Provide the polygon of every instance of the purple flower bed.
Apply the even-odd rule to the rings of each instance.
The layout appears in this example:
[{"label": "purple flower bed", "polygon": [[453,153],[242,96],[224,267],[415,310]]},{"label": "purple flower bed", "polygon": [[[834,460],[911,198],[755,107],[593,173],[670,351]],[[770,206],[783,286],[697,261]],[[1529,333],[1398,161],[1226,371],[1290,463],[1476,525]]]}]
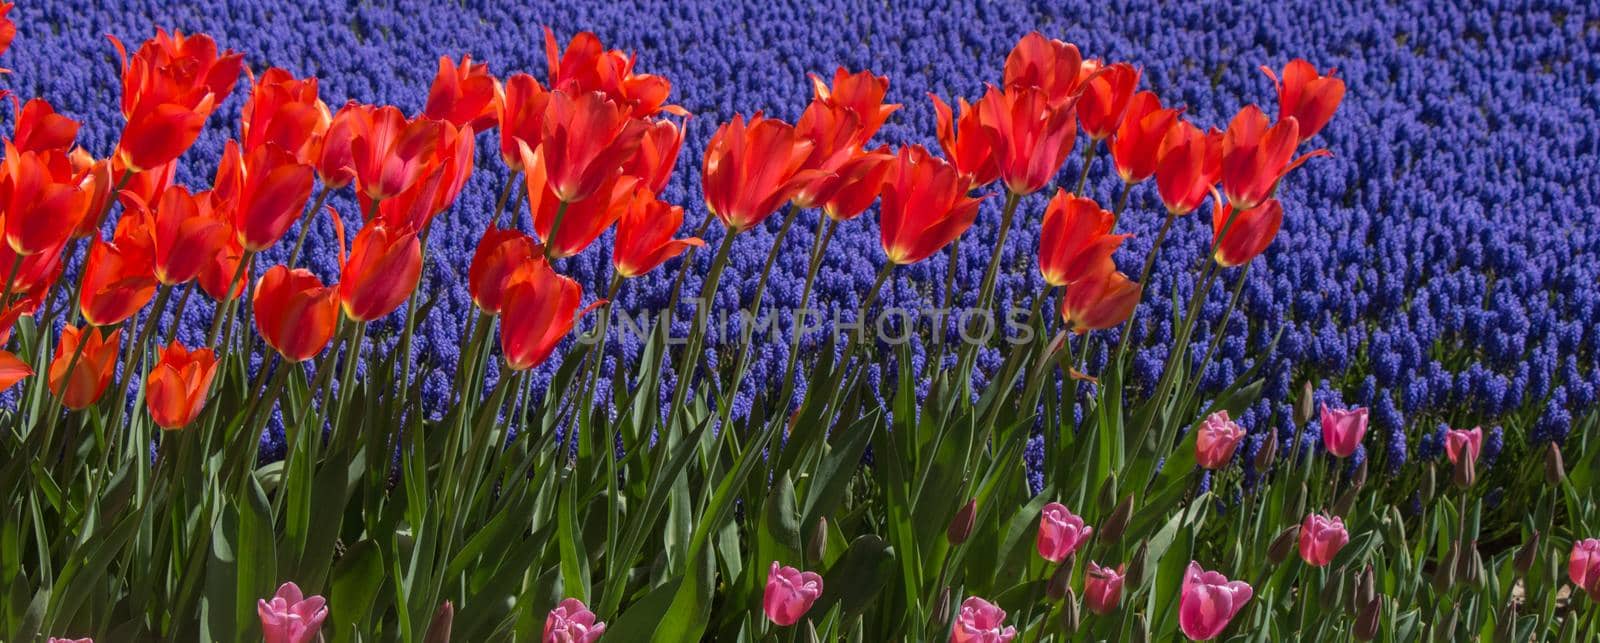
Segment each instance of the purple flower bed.
[{"label": "purple flower bed", "polygon": [[[135,44],[161,26],[209,33],[258,72],[271,65],[322,78],[322,97],[334,106],[349,98],[419,111],[440,55],[472,54],[499,76],[518,70],[545,76],[541,26],[549,24],[563,41],[577,30],[593,30],[609,45],[637,52],[640,69],[672,80],[672,100],[695,114],[673,182],[661,198],[685,206],[688,227],[707,216],[699,191],[700,156],[716,124],[741,111],[795,119],[811,95],[806,74],[866,68],[891,77],[889,100],[904,104],[877,136],[880,143],[934,145],[933,111],[925,94],[978,97],[1019,35],[1034,30],[1079,44],[1086,55],[1143,64],[1143,83],[1200,124],[1220,126],[1245,100],[1275,111],[1271,82],[1256,68],[1304,56],[1320,68],[1337,67],[1349,88],[1339,114],[1315,141],[1335,153],[1283,186],[1284,230],[1248,276],[1240,305],[1248,321],[1231,324],[1202,386],[1217,391],[1263,359],[1264,395],[1240,422],[1294,436],[1291,407],[1304,380],[1316,381],[1317,400],[1369,406],[1382,453],[1366,454],[1390,473],[1401,474],[1407,460],[1441,458],[1440,426],[1485,426],[1487,463],[1566,435],[1600,398],[1600,112],[1600,10],[1552,5],[1532,10],[1512,2],[1466,10],[1449,3],[1411,2],[1361,10],[1332,3],[1243,3],[1214,9],[1158,3],[1038,3],[1024,7],[778,2],[739,7],[695,0],[643,8],[562,3],[512,8],[412,2],[390,7],[347,7],[246,0],[179,7],[151,0],[95,9],[67,3],[26,3],[12,13],[20,34],[3,63],[14,72],[0,81],[21,96],[40,95],[85,125],[78,139],[98,155],[110,151],[118,126],[116,56],[103,31]],[[455,206],[435,222],[422,289],[439,299],[414,340],[427,397],[445,395],[470,304],[465,277],[471,253],[506,175],[491,144],[480,143],[478,170]],[[1148,286],[1134,369],[1138,386],[1152,387],[1170,346],[1170,292],[1194,289],[1192,264],[1211,239],[1205,212],[1178,221]],[[818,280],[816,299],[823,306],[854,311],[882,260],[874,213],[840,227]],[[1044,286],[1033,263],[1044,196],[1025,200],[1006,252],[997,296],[1027,303]],[[780,216],[739,242],[715,306],[728,312],[749,301]],[[797,304],[817,212],[802,213],[772,276],[766,307],[782,310]],[[207,186],[245,93],[243,86],[217,114],[178,172],[179,183]],[[987,202],[955,268],[970,300],[982,275],[996,235],[1000,202]],[[1153,240],[1162,213],[1152,185],[1135,190],[1123,226],[1134,233],[1117,262],[1136,266]],[[936,302],[950,265],[945,254],[899,272],[887,303]],[[781,382],[787,342],[757,345],[742,405]],[[623,290],[620,308],[652,311],[665,304],[678,261]],[[594,293],[609,279],[609,234],[591,251],[558,267]],[[310,234],[306,256],[323,278],[336,278],[333,234],[324,221]],[[1108,206],[1121,189],[1102,153],[1086,192]],[[211,320],[208,306],[191,306],[179,338],[197,344]],[[1228,300],[1232,272],[1216,281],[1204,314],[1220,320]],[[380,350],[391,350],[403,321],[399,313],[372,328]],[[636,340],[608,343],[611,358],[636,361],[641,346]],[[684,290],[693,293],[711,258],[702,252]],[[352,200],[332,201],[351,227],[360,223]],[[1203,326],[1190,349],[1204,351],[1214,330]],[[279,244],[262,265],[283,261],[289,244]],[[1082,168],[1074,156],[1061,175],[1068,183]],[[978,362],[992,368],[999,358],[993,351]]]}]

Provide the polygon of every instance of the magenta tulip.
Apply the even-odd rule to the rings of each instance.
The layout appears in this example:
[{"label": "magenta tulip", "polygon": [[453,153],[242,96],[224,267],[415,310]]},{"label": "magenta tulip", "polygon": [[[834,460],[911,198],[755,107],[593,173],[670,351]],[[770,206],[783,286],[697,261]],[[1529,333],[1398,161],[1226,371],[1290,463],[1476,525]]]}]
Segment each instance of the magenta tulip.
[{"label": "magenta tulip", "polygon": [[1115,568],[1102,567],[1091,560],[1085,580],[1084,601],[1090,611],[1099,615],[1108,615],[1118,608],[1125,578],[1123,565]]},{"label": "magenta tulip", "polygon": [[1200,427],[1196,442],[1196,460],[1200,467],[1216,471],[1226,466],[1231,459],[1238,445],[1246,435],[1244,429],[1230,419],[1226,410],[1220,410],[1206,418]]},{"label": "magenta tulip", "polygon": [[1451,429],[1446,431],[1444,447],[1449,461],[1453,464],[1457,464],[1464,453],[1469,461],[1476,462],[1481,452],[1482,438],[1482,432],[1480,427],[1475,427],[1469,430]]},{"label": "magenta tulip", "polygon": [[1600,602],[1600,539],[1590,538],[1574,543],[1569,559],[1569,577],[1574,584],[1588,594],[1590,600]]},{"label": "magenta tulip", "polygon": [[305,597],[299,587],[293,582],[286,582],[279,587],[270,601],[263,599],[258,599],[258,614],[261,621],[264,643],[308,643],[317,639],[323,622],[329,613],[323,596]]},{"label": "magenta tulip", "polygon": [[1014,639],[1017,633],[1014,627],[1005,625],[1006,611],[980,597],[972,596],[963,601],[951,632],[950,643],[1008,643]]},{"label": "magenta tulip", "polygon": [[1360,444],[1367,429],[1368,421],[1368,410],[1364,407],[1340,410],[1331,410],[1324,403],[1321,407],[1321,421],[1322,437],[1325,448],[1332,455],[1342,458],[1351,456]]},{"label": "magenta tulip", "polygon": [[1230,581],[1219,572],[1203,570],[1197,562],[1191,561],[1182,584],[1179,611],[1179,625],[1184,634],[1191,640],[1199,641],[1213,639],[1221,633],[1253,595],[1252,586],[1242,581]]},{"label": "magenta tulip", "polygon": [[1093,527],[1085,525],[1081,517],[1074,514],[1065,506],[1056,502],[1051,502],[1044,507],[1041,513],[1036,542],[1037,551],[1041,557],[1053,563],[1059,563],[1069,557],[1093,535]]},{"label": "magenta tulip", "polygon": [[1329,517],[1319,514],[1310,514],[1305,517],[1299,532],[1299,551],[1302,558],[1306,563],[1315,567],[1322,567],[1328,565],[1349,540],[1349,536],[1341,518],[1337,516]]},{"label": "magenta tulip", "polygon": [[786,627],[797,623],[822,593],[823,585],[821,577],[813,572],[802,572],[793,567],[781,566],[779,562],[773,561],[770,567],[763,599],[763,609],[768,618],[777,625]]},{"label": "magenta tulip", "polygon": [[596,615],[581,601],[575,598],[565,598],[547,616],[543,631],[542,643],[592,643],[600,639],[606,628],[606,624],[598,621]]}]

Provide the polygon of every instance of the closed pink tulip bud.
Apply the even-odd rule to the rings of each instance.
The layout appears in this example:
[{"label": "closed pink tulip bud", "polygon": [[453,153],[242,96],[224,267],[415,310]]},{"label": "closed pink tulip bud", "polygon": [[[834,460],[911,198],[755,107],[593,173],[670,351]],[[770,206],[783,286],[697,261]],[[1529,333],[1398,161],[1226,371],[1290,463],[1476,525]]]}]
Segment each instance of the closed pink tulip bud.
[{"label": "closed pink tulip bud", "polygon": [[1342,458],[1352,455],[1361,442],[1367,429],[1368,421],[1368,410],[1364,407],[1342,410],[1331,410],[1324,403],[1320,409],[1322,436],[1325,449],[1334,456]]},{"label": "closed pink tulip bud", "polygon": [[1569,576],[1572,582],[1587,593],[1591,600],[1600,602],[1600,539],[1589,538],[1574,544],[1569,560]]},{"label": "closed pink tulip bud", "polygon": [[773,561],[770,568],[763,599],[763,609],[768,618],[775,624],[786,627],[795,624],[811,607],[823,591],[823,582],[820,576],[813,572],[802,572],[792,567],[782,566],[777,561]]},{"label": "closed pink tulip bud", "polygon": [[1349,536],[1341,518],[1337,516],[1329,517],[1319,514],[1309,514],[1305,518],[1299,531],[1299,550],[1301,558],[1308,564],[1318,568],[1328,565],[1349,540]]},{"label": "closed pink tulip bud", "polygon": [[1014,627],[1005,625],[1006,611],[980,597],[972,596],[963,601],[951,632],[949,643],[1008,643],[1014,639],[1017,633]]},{"label": "closed pink tulip bud", "polygon": [[591,643],[600,639],[606,628],[606,624],[598,621],[596,615],[581,601],[575,598],[565,598],[548,615],[544,626],[542,639],[542,643]]},{"label": "closed pink tulip bud", "polygon": [[1054,563],[1060,563],[1071,555],[1091,537],[1094,531],[1092,527],[1085,525],[1081,517],[1074,515],[1066,506],[1052,501],[1044,507],[1041,514],[1036,544],[1039,555],[1043,558]]},{"label": "closed pink tulip bud", "polygon": [[1231,581],[1218,572],[1203,570],[1197,562],[1191,561],[1186,573],[1181,589],[1179,619],[1180,630],[1191,640],[1200,641],[1213,639],[1221,633],[1253,595],[1252,586],[1242,581]]},{"label": "closed pink tulip bud", "polygon": [[321,626],[328,614],[326,600],[321,596],[305,597],[299,587],[293,582],[286,582],[279,587],[271,600],[258,599],[258,613],[262,626],[264,643],[308,643],[318,638]]},{"label": "closed pink tulip bud", "polygon": [[1226,466],[1231,459],[1238,445],[1245,436],[1245,431],[1235,422],[1230,419],[1226,410],[1220,410],[1206,418],[1199,428],[1196,444],[1196,461],[1201,467],[1212,470],[1217,470]]},{"label": "closed pink tulip bud", "polygon": [[1102,567],[1091,560],[1085,580],[1084,601],[1089,610],[1101,616],[1112,613],[1118,608],[1125,578],[1123,571],[1125,567],[1120,565],[1116,568]]}]

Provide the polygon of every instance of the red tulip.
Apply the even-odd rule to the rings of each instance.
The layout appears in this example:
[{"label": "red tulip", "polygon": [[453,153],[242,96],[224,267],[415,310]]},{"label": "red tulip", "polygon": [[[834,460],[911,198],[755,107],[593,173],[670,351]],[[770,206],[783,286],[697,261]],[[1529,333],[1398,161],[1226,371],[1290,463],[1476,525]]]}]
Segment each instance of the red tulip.
[{"label": "red tulip", "polygon": [[[115,372],[121,336],[120,328],[108,334],[104,328],[85,328],[69,325],[63,328],[48,373],[48,384],[52,394],[62,397],[63,404],[69,409],[80,410],[87,408],[99,399],[109,384]],[[83,342],[81,352],[79,346]]]},{"label": "red tulip", "polygon": [[685,138],[687,123],[681,125],[666,119],[649,121],[649,128],[643,136],[637,153],[623,165],[622,173],[638,177],[651,192],[658,194],[667,187]]},{"label": "red tulip", "polygon": [[198,282],[202,290],[216,301],[227,301],[239,296],[243,289],[246,276],[239,273],[238,267],[243,258],[244,249],[236,237],[230,235],[220,249],[210,257],[205,259],[198,276]]},{"label": "red tulip", "polygon": [[34,374],[30,366],[11,352],[0,350],[0,392],[8,390],[18,382]]},{"label": "red tulip", "polygon": [[499,149],[502,159],[508,167],[515,171],[524,171],[517,141],[526,142],[529,147],[537,148],[542,139],[544,117],[551,95],[530,74],[516,73],[507,78],[504,87],[504,96],[499,105],[498,121],[500,126],[499,139]]},{"label": "red tulip", "polygon": [[1043,92],[1051,106],[1056,107],[1068,104],[1080,93],[1080,85],[1085,79],[1081,54],[1075,45],[1052,39],[1048,40],[1037,32],[1031,32],[1020,39],[1008,55],[1004,66],[1004,84],[1006,88],[1035,88]]},{"label": "red tulip", "polygon": [[435,216],[448,209],[456,200],[472,172],[475,152],[475,137],[471,128],[458,129],[447,123],[440,123],[440,136],[436,164],[425,177],[401,193],[378,203],[378,218],[386,221],[392,226],[426,231]]},{"label": "red tulip", "polygon": [[349,257],[341,266],[338,293],[345,315],[357,322],[365,322],[381,318],[391,313],[409,298],[419,283],[422,266],[422,249],[416,231],[390,228],[381,221],[366,226],[356,235]]},{"label": "red tulip", "polygon": [[213,200],[209,192],[191,195],[185,187],[177,186],[165,191],[153,217],[152,233],[154,244],[154,275],[162,284],[171,285],[181,284],[197,277],[206,264],[225,246],[232,233],[230,224],[212,209]]},{"label": "red tulip", "polygon": [[[114,161],[107,159],[97,160],[81,147],[73,150],[68,156],[75,172],[83,176],[79,186],[88,194],[84,215],[72,233],[70,238],[83,238],[99,233],[104,216],[109,212],[107,205],[112,195],[113,183],[112,173]],[[130,188],[137,181],[129,181]]]},{"label": "red tulip", "polygon": [[859,151],[859,145],[855,143],[856,132],[860,129],[859,117],[847,108],[814,101],[808,106],[795,126],[796,136],[812,143],[811,151],[801,166],[802,171],[812,171],[813,176],[796,191],[793,201],[800,208],[809,209],[831,196],[832,189],[838,184],[836,171]]},{"label": "red tulip", "polygon": [[1349,409],[1329,409],[1325,403],[1320,406],[1320,421],[1321,435],[1324,447],[1330,454],[1341,458],[1351,456],[1361,443],[1368,428],[1368,409],[1364,407]]},{"label": "red tulip", "polygon": [[1087,277],[1070,285],[1066,290],[1061,305],[1062,318],[1071,324],[1075,332],[1082,334],[1092,330],[1111,328],[1125,321],[1138,303],[1142,292],[1142,286],[1128,279],[1125,274],[1114,270]]},{"label": "red tulip", "polygon": [[961,235],[974,221],[982,199],[968,197],[968,181],[954,166],[930,154],[920,144],[901,148],[882,190],[880,209],[881,242],[889,261],[903,265],[915,263],[927,258]]},{"label": "red tulip", "polygon": [[858,153],[837,170],[834,176],[835,184],[829,190],[830,194],[821,204],[824,214],[832,219],[841,221],[853,219],[865,211],[880,194],[885,180],[895,165],[895,156],[887,152],[887,146],[875,151]]},{"label": "red tulip", "polygon": [[4,205],[5,235],[9,247],[18,254],[29,255],[41,252],[65,243],[77,228],[93,195],[85,189],[85,174],[75,172],[68,156],[62,151],[22,152],[9,142],[5,146],[5,158],[0,163],[0,205]]},{"label": "red tulip", "polygon": [[1226,410],[1220,410],[1207,417],[1196,431],[1196,460],[1198,465],[1209,470],[1218,470],[1225,467],[1231,460],[1239,444],[1246,435],[1246,431],[1230,418]]},{"label": "red tulip", "polygon": [[486,313],[492,315],[498,314],[501,310],[507,284],[514,272],[526,262],[535,259],[543,260],[543,249],[534,239],[515,229],[501,229],[490,227],[479,241],[469,269],[469,290],[475,304]]},{"label": "red tulip", "polygon": [[607,181],[615,176],[638,149],[648,126],[642,121],[632,119],[625,105],[614,102],[600,92],[588,92],[569,97],[566,93],[558,91],[551,95],[543,126],[543,137],[539,148],[546,165],[549,185],[559,200],[570,203],[581,201],[593,194]]},{"label": "red tulip", "polygon": [[1132,184],[1144,181],[1156,172],[1161,145],[1168,132],[1177,120],[1180,109],[1161,108],[1160,100],[1154,92],[1144,91],[1133,96],[1111,144],[1110,149],[1117,172],[1125,183]]},{"label": "red tulip", "polygon": [[573,37],[564,53],[560,51],[552,31],[546,26],[545,31],[546,59],[549,66],[549,86],[552,91],[561,90],[571,95],[598,90],[617,103],[628,107],[629,114],[636,118],[644,118],[662,111],[682,115],[687,114],[679,106],[663,104],[670,92],[670,84],[664,77],[633,73],[634,57],[617,50],[605,50],[595,33],[580,32]]},{"label": "red tulip", "polygon": [[1077,104],[1078,117],[1084,131],[1093,141],[1100,141],[1116,133],[1124,117],[1140,78],[1140,70],[1127,63],[1117,63],[1101,68],[1094,62],[1087,61],[1083,64],[1086,72],[1099,74],[1088,78],[1084,85],[1081,98]]},{"label": "red tulip", "polygon": [[193,144],[208,117],[231,94],[240,72],[242,55],[228,51],[219,56],[212,38],[203,34],[185,36],[181,31],[172,34],[160,29],[155,37],[147,41],[130,57],[122,43],[114,37],[110,37],[121,59],[122,93],[121,110],[127,121],[118,144],[118,154],[130,168],[141,171],[158,167],[174,160]]},{"label": "red tulip", "polygon": [[33,98],[25,103],[15,118],[14,134],[12,142],[18,150],[25,152],[66,151],[73,146],[80,124],[69,117],[57,113],[49,102],[41,98]]},{"label": "red tulip", "polygon": [[[226,141],[213,178],[211,194],[217,210],[232,214],[237,209],[243,192],[247,174],[242,148],[235,139]],[[271,146],[281,151],[281,146]],[[263,151],[259,154],[266,155],[267,151]],[[267,146],[262,146],[261,150],[266,150]]]},{"label": "red tulip", "polygon": [[1125,566],[1120,565],[1116,568],[1102,567],[1091,560],[1085,579],[1084,604],[1091,612],[1103,616],[1114,612],[1119,605],[1123,586],[1125,581]]},{"label": "red tulip", "polygon": [[1270,126],[1265,115],[1255,105],[1249,105],[1239,111],[1229,124],[1222,140],[1222,184],[1229,201],[1243,208],[1250,208],[1270,196],[1279,181],[1286,173],[1312,157],[1326,155],[1326,150],[1316,150],[1290,162],[1298,142],[1298,122],[1292,118],[1280,121]]},{"label": "red tulip", "polygon": [[268,143],[245,156],[243,182],[240,188],[237,207],[233,212],[233,224],[238,239],[248,251],[258,252],[275,244],[295,221],[299,219],[310,197],[313,185],[313,169],[301,164],[289,153],[275,143]]},{"label": "red tulip", "polygon": [[939,145],[947,158],[963,175],[968,176],[973,188],[985,185],[999,178],[999,170],[993,149],[980,121],[979,115],[964,98],[959,99],[959,115],[953,114],[951,108],[936,95],[930,93],[929,97],[934,104]]},{"label": "red tulip", "polygon": [[536,258],[523,263],[508,279],[505,288],[501,318],[501,345],[507,364],[512,370],[525,370],[543,363],[563,338],[569,335],[577,317],[583,315],[577,311],[583,291],[577,283],[554,272],[544,260]]},{"label": "red tulip", "polygon": [[1335,556],[1349,542],[1349,535],[1341,518],[1337,516],[1328,516],[1313,513],[1306,516],[1299,531],[1298,547],[1301,558],[1309,565],[1316,567],[1324,567],[1331,563]]},{"label": "red tulip", "polygon": [[194,421],[205,406],[207,396],[216,372],[216,360],[211,348],[202,348],[191,351],[175,341],[161,349],[156,363],[146,378],[145,385],[147,410],[156,424],[166,430],[181,429]]},{"label": "red tulip", "polygon": [[378,201],[401,194],[425,177],[436,165],[443,122],[420,117],[408,121],[397,107],[356,106],[349,121],[353,129],[351,153],[359,195],[366,201]]},{"label": "red tulip", "polygon": [[255,326],[264,340],[290,362],[302,362],[319,354],[332,338],[339,315],[339,296],[334,287],[326,286],[309,270],[278,265],[269,269],[257,282],[253,303]]},{"label": "red tulip", "polygon": [[1243,581],[1231,581],[1218,572],[1205,570],[1192,560],[1187,570],[1181,588],[1179,610],[1179,624],[1182,631],[1189,639],[1198,641],[1216,638],[1253,596],[1253,588]]},{"label": "red tulip", "polygon": [[370,109],[351,100],[333,116],[324,133],[316,140],[309,163],[314,166],[319,179],[327,189],[339,189],[348,185],[356,179],[356,167],[353,150],[355,137],[365,131]]},{"label": "red tulip", "polygon": [[831,89],[816,73],[809,76],[813,82],[814,100],[824,104],[846,108],[857,116],[855,146],[863,145],[876,133],[891,114],[900,108],[900,104],[883,104],[890,83],[886,76],[876,76],[867,70],[851,73],[841,66],[834,72]]},{"label": "red tulip", "polygon": [[274,143],[290,153],[302,164],[313,165],[318,161],[321,139],[331,123],[332,117],[327,106],[318,96],[318,82],[316,78],[297,79],[287,70],[271,67],[258,78],[253,78],[251,93],[242,110],[240,120],[240,139],[244,153],[248,154],[268,143]]},{"label": "red tulip", "polygon": [[1331,69],[1325,74],[1319,74],[1312,64],[1302,59],[1295,59],[1285,66],[1281,79],[1269,68],[1262,66],[1262,71],[1276,84],[1279,100],[1279,122],[1293,117],[1299,124],[1298,138],[1301,143],[1316,135],[1331,119],[1345,95],[1345,84],[1343,80],[1334,76],[1337,70]]},{"label": "red tulip", "polygon": [[83,271],[79,302],[83,318],[94,326],[109,326],[121,323],[134,315],[151,300],[159,283],[154,272],[154,239],[152,218],[139,207],[124,213],[111,242],[96,239],[89,250]]},{"label": "red tulip", "polygon": [[1213,190],[1221,175],[1221,143],[1222,133],[1214,128],[1204,134],[1192,124],[1179,120],[1169,131],[1162,143],[1155,172],[1155,177],[1161,198],[1169,213],[1176,215],[1188,214],[1199,207]]},{"label": "red tulip", "polygon": [[473,131],[485,131],[496,126],[500,106],[500,85],[490,73],[487,63],[473,63],[470,55],[464,55],[459,65],[446,56],[441,56],[437,73],[430,86],[428,97],[423,112],[426,117],[448,122],[457,127],[470,126]]},{"label": "red tulip", "polygon": [[1044,188],[1061,168],[1074,147],[1077,129],[1075,112],[1071,101],[1057,104],[1042,90],[1026,87],[1013,87],[1002,91],[991,86],[985,96],[977,105],[982,126],[994,149],[1000,176],[1012,194],[1027,195]]},{"label": "red tulip", "polygon": [[[67,248],[65,243],[42,252],[29,255],[21,255],[22,260],[10,285],[10,290],[14,302],[18,301],[18,296],[25,299],[43,301],[44,296],[55,283],[63,270],[63,261]],[[6,244],[0,244],[0,266],[7,266],[3,270],[9,271],[10,266],[16,265],[17,254]]]},{"label": "red tulip", "polygon": [[1270,199],[1249,209],[1234,214],[1236,209],[1233,203],[1229,203],[1222,208],[1213,210],[1213,243],[1215,247],[1215,259],[1223,268],[1245,264],[1260,254],[1274,241],[1282,222],[1283,212],[1281,203],[1276,199]]},{"label": "red tulip", "polygon": [[806,182],[818,176],[815,171],[801,171],[814,144],[796,135],[795,128],[779,120],[765,118],[758,112],[747,123],[742,115],[737,115],[714,133],[706,149],[702,174],[703,188],[707,207],[732,232],[747,230],[763,221],[785,202],[789,201]]},{"label": "red tulip", "polygon": [[[9,3],[0,4],[0,54],[5,53],[8,49],[16,34],[16,28],[14,23],[8,15],[15,3]],[[1,68],[0,71],[9,71]]]},{"label": "red tulip", "polygon": [[613,251],[613,265],[618,275],[628,278],[644,275],[689,248],[703,246],[703,241],[695,237],[680,239],[672,238],[682,225],[683,215],[682,208],[659,200],[649,190],[641,188],[634,192],[618,222]]},{"label": "red tulip", "polygon": [[1039,265],[1046,282],[1053,286],[1064,286],[1083,279],[1113,271],[1112,254],[1132,234],[1110,235],[1115,223],[1115,217],[1091,199],[1074,196],[1058,188],[1044,215],[1040,232]]},{"label": "red tulip", "polygon": [[639,182],[639,178],[613,173],[590,195],[576,202],[564,204],[546,175],[545,147],[541,147],[538,151],[529,151],[524,147],[524,158],[526,186],[534,229],[542,240],[552,258],[561,258],[576,255],[586,248],[617,220],[627,206],[627,201]]}]

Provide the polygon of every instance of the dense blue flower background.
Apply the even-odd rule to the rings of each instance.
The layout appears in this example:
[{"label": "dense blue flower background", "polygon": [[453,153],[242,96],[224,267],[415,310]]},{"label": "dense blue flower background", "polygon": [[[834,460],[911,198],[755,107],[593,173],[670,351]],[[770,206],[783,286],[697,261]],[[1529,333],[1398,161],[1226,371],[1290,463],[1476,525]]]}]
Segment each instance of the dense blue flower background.
[{"label": "dense blue flower background", "polygon": [[[1267,381],[1265,398],[1242,419],[1259,436],[1269,429],[1293,436],[1291,406],[1304,379],[1314,380],[1319,401],[1372,407],[1374,461],[1397,473],[1408,459],[1440,457],[1438,427],[1482,424],[1510,454],[1567,434],[1600,394],[1600,9],[1503,1],[1473,8],[1445,2],[1285,3],[1034,2],[1030,3],[678,2],[612,6],[600,3],[291,3],[263,0],[181,3],[134,1],[104,3],[26,2],[12,12],[20,34],[1,64],[15,71],[1,81],[23,97],[40,95],[85,124],[79,140],[99,155],[109,152],[120,125],[116,58],[107,32],[133,45],[160,27],[207,32],[258,71],[274,65],[322,79],[322,96],[332,106],[351,98],[419,111],[440,54],[487,60],[496,76],[522,70],[545,77],[541,25],[551,25],[563,42],[577,30],[594,30],[607,45],[637,52],[641,70],[669,77],[674,101],[696,114],[667,199],[685,206],[690,227],[706,216],[699,190],[699,158],[715,125],[742,111],[795,119],[811,95],[806,74],[866,68],[891,77],[890,100],[904,105],[877,137],[887,144],[934,143],[929,93],[975,98],[999,76],[1005,53],[1029,29],[1078,44],[1087,56],[1130,61],[1144,69],[1143,83],[1202,126],[1221,126],[1244,103],[1277,110],[1270,81],[1256,68],[1304,56],[1320,68],[1337,67],[1349,90],[1337,117],[1312,143],[1334,152],[1293,174],[1281,191],[1287,213],[1282,234],[1248,274],[1242,305],[1249,323],[1232,323],[1203,385],[1215,391],[1261,360]],[[444,394],[469,306],[464,278],[474,245],[506,176],[489,133],[481,138],[478,170],[455,208],[436,221],[423,288],[440,298],[414,342],[429,397]],[[1193,266],[1209,241],[1208,210],[1178,222],[1149,285],[1135,369],[1139,386],[1152,386],[1172,337],[1168,294],[1193,290]],[[882,261],[874,213],[840,227],[816,287],[822,304],[853,311]],[[1007,248],[999,295],[1027,302],[1043,285],[1032,263],[1044,195],[1025,200]],[[716,306],[727,311],[749,300],[779,217],[739,241]],[[183,162],[179,182],[207,186],[248,86],[242,83]],[[796,304],[817,214],[804,213],[772,278],[769,307]],[[1139,186],[1123,221],[1137,235],[1116,258],[1131,273],[1148,251],[1162,213],[1152,185]],[[987,203],[955,267],[970,292],[986,266],[998,224],[999,198]],[[937,303],[948,254],[898,272],[889,303]],[[639,311],[663,306],[677,262],[624,288],[620,306]],[[595,292],[609,279],[609,237],[559,268]],[[781,340],[758,345],[747,390],[776,385],[788,354]],[[313,269],[336,278],[331,230],[321,221],[308,242]],[[1213,288],[1195,350],[1203,351],[1235,276],[1230,271]],[[1088,194],[1110,205],[1120,188],[1101,154]],[[179,337],[198,344],[211,317],[209,306],[193,306]],[[394,345],[399,314],[372,330],[381,347]],[[640,349],[637,341],[612,344],[610,356],[630,364]],[[352,227],[359,222],[347,193],[332,201]],[[703,253],[685,291],[693,293],[709,257]],[[268,262],[285,259],[287,242],[265,255]],[[1081,163],[1075,154],[1062,175],[1075,178]]]}]

